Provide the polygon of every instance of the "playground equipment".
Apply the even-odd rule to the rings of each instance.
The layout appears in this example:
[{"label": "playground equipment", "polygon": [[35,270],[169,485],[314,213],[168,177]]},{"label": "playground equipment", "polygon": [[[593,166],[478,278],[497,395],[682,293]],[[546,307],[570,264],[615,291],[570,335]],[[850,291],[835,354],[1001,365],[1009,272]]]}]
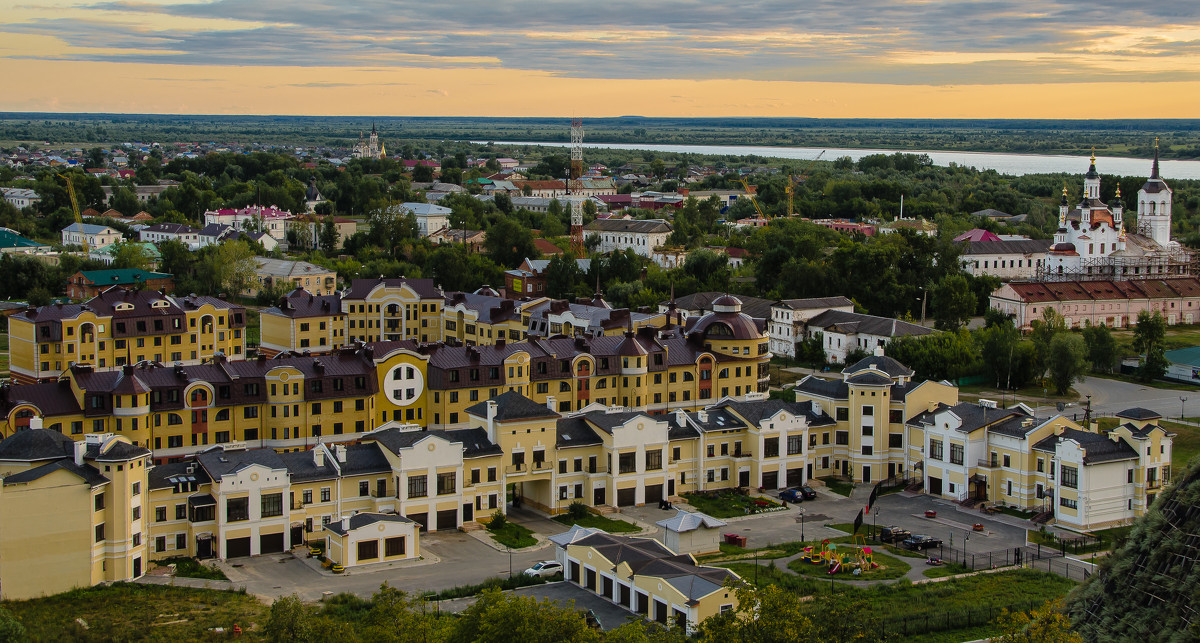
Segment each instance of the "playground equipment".
[{"label": "playground equipment", "polygon": [[807,555],[804,560],[818,564],[823,563],[828,566],[828,574],[833,575],[849,568],[855,574],[860,574],[873,569],[878,569],[880,565],[873,561],[873,551],[870,547],[854,548],[844,552],[839,552],[836,544],[828,544],[828,548],[821,552],[806,551]]}]

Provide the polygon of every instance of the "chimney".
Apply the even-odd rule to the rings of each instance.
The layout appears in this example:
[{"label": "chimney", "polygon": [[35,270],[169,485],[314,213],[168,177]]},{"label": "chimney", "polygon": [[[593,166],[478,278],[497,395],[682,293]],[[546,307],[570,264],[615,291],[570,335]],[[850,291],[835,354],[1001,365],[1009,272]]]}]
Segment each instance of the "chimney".
[{"label": "chimney", "polygon": [[687,422],[686,416],[686,412],[682,409],[677,409],[675,415],[676,413],[676,423],[681,426],[686,426]]},{"label": "chimney", "polygon": [[313,453],[314,465],[319,468],[324,468],[325,450],[319,445],[313,449]]},{"label": "chimney", "polygon": [[699,422],[704,423],[708,422],[708,414],[706,409],[702,409],[697,412],[697,417]]},{"label": "chimney", "polygon": [[84,441],[77,441],[73,443],[74,451],[74,464],[77,466],[82,466],[84,462],[84,455],[88,444]]},{"label": "chimney", "polygon": [[552,411],[556,411],[556,396],[548,396],[546,403],[547,408]]},{"label": "chimney", "polygon": [[341,524],[341,528],[344,532],[348,532],[350,528],[350,516],[343,516],[340,520]]},{"label": "chimney", "polygon": [[346,462],[347,454],[347,450],[345,445],[339,444],[335,446],[334,452],[335,452],[337,461],[344,464]]},{"label": "chimney", "polygon": [[874,356],[880,357],[885,355],[884,346],[879,344],[878,343],[874,350]]},{"label": "chimney", "polygon": [[497,408],[498,406],[495,400],[488,400],[486,403],[486,428],[489,440],[493,443],[497,443],[497,439],[495,427],[495,418],[497,414]]}]

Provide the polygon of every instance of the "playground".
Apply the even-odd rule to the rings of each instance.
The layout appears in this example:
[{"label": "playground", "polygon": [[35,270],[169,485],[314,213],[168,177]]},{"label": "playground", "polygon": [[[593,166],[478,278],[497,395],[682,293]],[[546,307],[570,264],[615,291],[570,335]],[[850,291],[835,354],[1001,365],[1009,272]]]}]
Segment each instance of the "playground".
[{"label": "playground", "polygon": [[806,547],[801,554],[786,563],[789,569],[802,576],[815,577],[832,577],[837,580],[870,581],[886,580],[903,577],[911,568],[909,564],[886,554],[862,542],[862,537],[857,537],[858,543],[837,543],[826,539]]}]

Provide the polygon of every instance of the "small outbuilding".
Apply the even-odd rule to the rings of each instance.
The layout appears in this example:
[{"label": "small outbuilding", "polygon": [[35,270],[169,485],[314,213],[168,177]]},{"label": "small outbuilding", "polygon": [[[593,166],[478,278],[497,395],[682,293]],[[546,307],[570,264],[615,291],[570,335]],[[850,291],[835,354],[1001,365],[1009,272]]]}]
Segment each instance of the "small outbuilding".
[{"label": "small outbuilding", "polygon": [[678,553],[704,554],[719,551],[719,545],[721,530],[728,523],[702,513],[679,510],[674,517],[655,522],[664,528],[664,545]]},{"label": "small outbuilding", "polygon": [[359,565],[419,558],[418,527],[416,522],[402,515],[364,512],[341,518],[324,526],[328,542],[326,553],[329,560],[347,569]]}]

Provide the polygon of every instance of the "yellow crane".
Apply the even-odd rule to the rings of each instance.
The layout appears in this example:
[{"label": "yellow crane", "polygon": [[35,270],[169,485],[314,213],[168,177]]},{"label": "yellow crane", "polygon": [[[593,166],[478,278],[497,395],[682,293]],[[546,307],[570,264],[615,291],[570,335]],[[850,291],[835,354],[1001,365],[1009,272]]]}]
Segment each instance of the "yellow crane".
[{"label": "yellow crane", "polygon": [[768,218],[763,212],[760,207],[751,188],[746,180],[739,178],[738,180],[743,186],[758,214],[759,218],[765,219]]},{"label": "yellow crane", "polygon": [[70,175],[62,174],[58,175],[65,180],[71,205],[74,215],[76,221],[79,226],[80,236],[84,253],[86,255],[89,249],[86,233],[84,231],[82,217],[79,209],[77,203],[76,195]]},{"label": "yellow crane", "polygon": [[785,186],[786,202],[786,211],[789,218],[794,216],[794,206],[793,202],[794,186],[796,181],[805,181],[808,177],[808,172],[811,168],[812,164],[823,156],[826,150],[822,150],[816,157],[804,165],[803,171],[797,179],[790,172]]}]

